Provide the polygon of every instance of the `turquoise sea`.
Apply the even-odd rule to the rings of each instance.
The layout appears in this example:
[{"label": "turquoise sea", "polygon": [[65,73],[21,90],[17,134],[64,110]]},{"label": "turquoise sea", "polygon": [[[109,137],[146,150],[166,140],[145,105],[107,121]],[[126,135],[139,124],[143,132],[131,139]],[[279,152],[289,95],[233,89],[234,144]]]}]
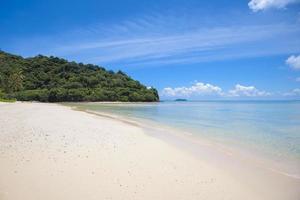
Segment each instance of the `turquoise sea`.
[{"label": "turquoise sea", "polygon": [[167,126],[190,133],[195,136],[204,137],[212,141],[243,148],[249,151],[258,152],[271,158],[276,162],[285,162],[293,165],[291,173],[299,175],[300,167],[300,101],[213,101],[177,102],[165,101],[167,102],[151,103],[79,103],[73,104],[80,108],[94,111],[120,115],[135,120],[145,120],[153,122],[159,125]]}]

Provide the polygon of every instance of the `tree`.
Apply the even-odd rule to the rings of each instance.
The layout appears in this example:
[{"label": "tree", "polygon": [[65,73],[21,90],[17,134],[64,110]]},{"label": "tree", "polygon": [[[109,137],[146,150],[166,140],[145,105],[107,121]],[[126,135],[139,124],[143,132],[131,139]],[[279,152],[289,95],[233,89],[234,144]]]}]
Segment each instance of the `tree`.
[{"label": "tree", "polygon": [[9,92],[15,92],[20,91],[23,87],[23,81],[24,77],[21,70],[15,70],[17,71],[13,71],[12,74],[10,74],[7,81],[8,89]]},{"label": "tree", "polygon": [[0,87],[3,91],[5,96],[10,96],[19,100],[28,101],[58,102],[65,101],[158,101],[159,97],[156,89],[148,89],[139,82],[133,79],[120,70],[116,74],[113,70],[108,71],[101,67],[95,65],[72,62],[59,58],[53,56],[49,57],[39,55],[35,57],[25,58],[0,51]]}]

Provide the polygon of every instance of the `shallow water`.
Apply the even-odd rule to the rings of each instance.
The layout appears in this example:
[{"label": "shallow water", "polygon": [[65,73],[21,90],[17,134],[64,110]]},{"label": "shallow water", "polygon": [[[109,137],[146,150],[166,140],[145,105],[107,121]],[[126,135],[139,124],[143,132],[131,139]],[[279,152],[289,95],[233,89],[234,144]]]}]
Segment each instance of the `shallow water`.
[{"label": "shallow water", "polygon": [[169,126],[192,134],[201,137],[220,143],[243,148],[249,151],[258,152],[271,158],[276,162],[285,162],[289,164],[293,174],[300,175],[300,112],[300,101],[207,101],[205,102],[171,102],[149,103],[108,103],[104,104],[100,103],[77,103],[68,105],[75,105],[80,108],[95,111],[121,115],[140,120],[150,120],[156,123]]}]

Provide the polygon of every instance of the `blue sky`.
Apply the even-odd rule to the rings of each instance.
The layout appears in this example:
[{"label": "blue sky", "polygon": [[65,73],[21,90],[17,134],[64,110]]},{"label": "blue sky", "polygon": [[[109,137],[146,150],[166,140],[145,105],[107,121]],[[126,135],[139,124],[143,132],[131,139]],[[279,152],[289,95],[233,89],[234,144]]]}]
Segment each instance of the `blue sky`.
[{"label": "blue sky", "polygon": [[32,56],[39,54],[53,55],[80,62],[97,64],[113,70],[121,69],[148,86],[153,86],[157,88],[162,99],[184,98],[195,99],[300,99],[300,0],[246,0],[232,1],[212,0],[208,1],[190,0],[161,0],[154,1],[132,0],[112,0],[108,1],[100,0],[74,1],[65,0],[55,1],[29,0],[25,1],[9,0],[2,0],[0,8],[0,48],[5,51],[21,55],[25,57]]}]

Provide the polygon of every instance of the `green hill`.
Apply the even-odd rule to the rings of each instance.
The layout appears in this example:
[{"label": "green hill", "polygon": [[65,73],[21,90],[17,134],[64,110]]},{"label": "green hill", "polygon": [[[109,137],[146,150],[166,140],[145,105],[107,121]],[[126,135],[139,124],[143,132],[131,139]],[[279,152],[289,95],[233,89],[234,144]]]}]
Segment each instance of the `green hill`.
[{"label": "green hill", "polygon": [[18,100],[25,101],[57,102],[70,101],[111,101],[138,102],[136,101],[147,102],[158,101],[159,97],[156,89],[146,87],[137,81],[120,71],[116,72],[106,70],[102,67],[95,65],[72,62],[59,58],[51,56],[49,57],[40,55],[30,58],[25,58],[0,51],[0,98],[14,98]]}]

